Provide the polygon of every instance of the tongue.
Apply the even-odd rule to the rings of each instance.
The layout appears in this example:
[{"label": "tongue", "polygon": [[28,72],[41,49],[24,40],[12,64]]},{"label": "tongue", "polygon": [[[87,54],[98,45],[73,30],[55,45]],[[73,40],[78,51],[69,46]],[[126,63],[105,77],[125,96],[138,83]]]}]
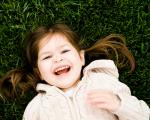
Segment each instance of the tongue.
[{"label": "tongue", "polygon": [[58,75],[62,75],[61,74],[69,72],[68,71],[67,67],[66,69],[61,70],[55,73]]}]

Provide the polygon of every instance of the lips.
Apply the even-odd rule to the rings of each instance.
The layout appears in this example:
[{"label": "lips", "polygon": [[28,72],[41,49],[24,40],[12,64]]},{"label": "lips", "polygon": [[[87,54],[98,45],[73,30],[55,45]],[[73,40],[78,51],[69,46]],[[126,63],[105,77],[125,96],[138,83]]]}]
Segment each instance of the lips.
[{"label": "lips", "polygon": [[66,73],[70,71],[70,66],[66,65],[65,66],[61,66],[54,69],[54,74],[57,75],[61,75]]}]

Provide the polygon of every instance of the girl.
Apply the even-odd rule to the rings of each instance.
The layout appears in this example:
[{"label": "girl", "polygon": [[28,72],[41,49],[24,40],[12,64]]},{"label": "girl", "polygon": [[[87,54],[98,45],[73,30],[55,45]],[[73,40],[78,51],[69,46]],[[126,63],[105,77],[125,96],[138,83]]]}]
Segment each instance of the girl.
[{"label": "girl", "polygon": [[[110,35],[96,42],[91,48],[85,49],[80,47],[79,40],[78,36],[65,25],[63,24],[55,24],[49,28],[47,27],[40,27],[33,32],[29,35],[26,47],[26,58],[27,64],[24,70],[13,70],[8,73],[2,80],[1,87],[1,94],[4,98],[4,95],[8,97],[16,97],[17,95],[21,95],[27,90],[32,87],[34,87],[38,93],[28,105],[25,111],[23,116],[23,120],[93,120],[149,120],[150,110],[146,103],[142,101],[131,95],[129,88],[118,80],[118,76],[119,77],[117,68],[114,63],[111,59],[113,59],[118,67],[123,67],[129,62],[131,66],[131,71],[133,71],[135,66],[134,58],[125,45],[124,38],[116,34]],[[9,88],[5,89],[7,85]]]}]

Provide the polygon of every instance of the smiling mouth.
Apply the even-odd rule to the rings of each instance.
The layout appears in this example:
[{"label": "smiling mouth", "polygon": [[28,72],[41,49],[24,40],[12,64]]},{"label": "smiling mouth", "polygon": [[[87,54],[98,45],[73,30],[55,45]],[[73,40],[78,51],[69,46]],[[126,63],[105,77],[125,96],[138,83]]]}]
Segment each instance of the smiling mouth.
[{"label": "smiling mouth", "polygon": [[64,66],[57,68],[54,72],[55,75],[61,75],[69,72],[70,70],[70,66]]}]

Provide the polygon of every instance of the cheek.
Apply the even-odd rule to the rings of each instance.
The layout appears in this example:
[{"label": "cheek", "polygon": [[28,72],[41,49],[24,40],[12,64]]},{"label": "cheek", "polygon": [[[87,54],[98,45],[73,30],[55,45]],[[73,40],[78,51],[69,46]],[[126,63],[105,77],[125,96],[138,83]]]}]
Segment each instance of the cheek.
[{"label": "cheek", "polygon": [[45,78],[47,74],[51,73],[50,72],[51,64],[48,62],[41,62],[43,63],[38,63],[39,72],[40,72],[42,78]]},{"label": "cheek", "polygon": [[80,55],[78,53],[74,55],[74,63],[77,64],[83,65],[83,61]]}]

